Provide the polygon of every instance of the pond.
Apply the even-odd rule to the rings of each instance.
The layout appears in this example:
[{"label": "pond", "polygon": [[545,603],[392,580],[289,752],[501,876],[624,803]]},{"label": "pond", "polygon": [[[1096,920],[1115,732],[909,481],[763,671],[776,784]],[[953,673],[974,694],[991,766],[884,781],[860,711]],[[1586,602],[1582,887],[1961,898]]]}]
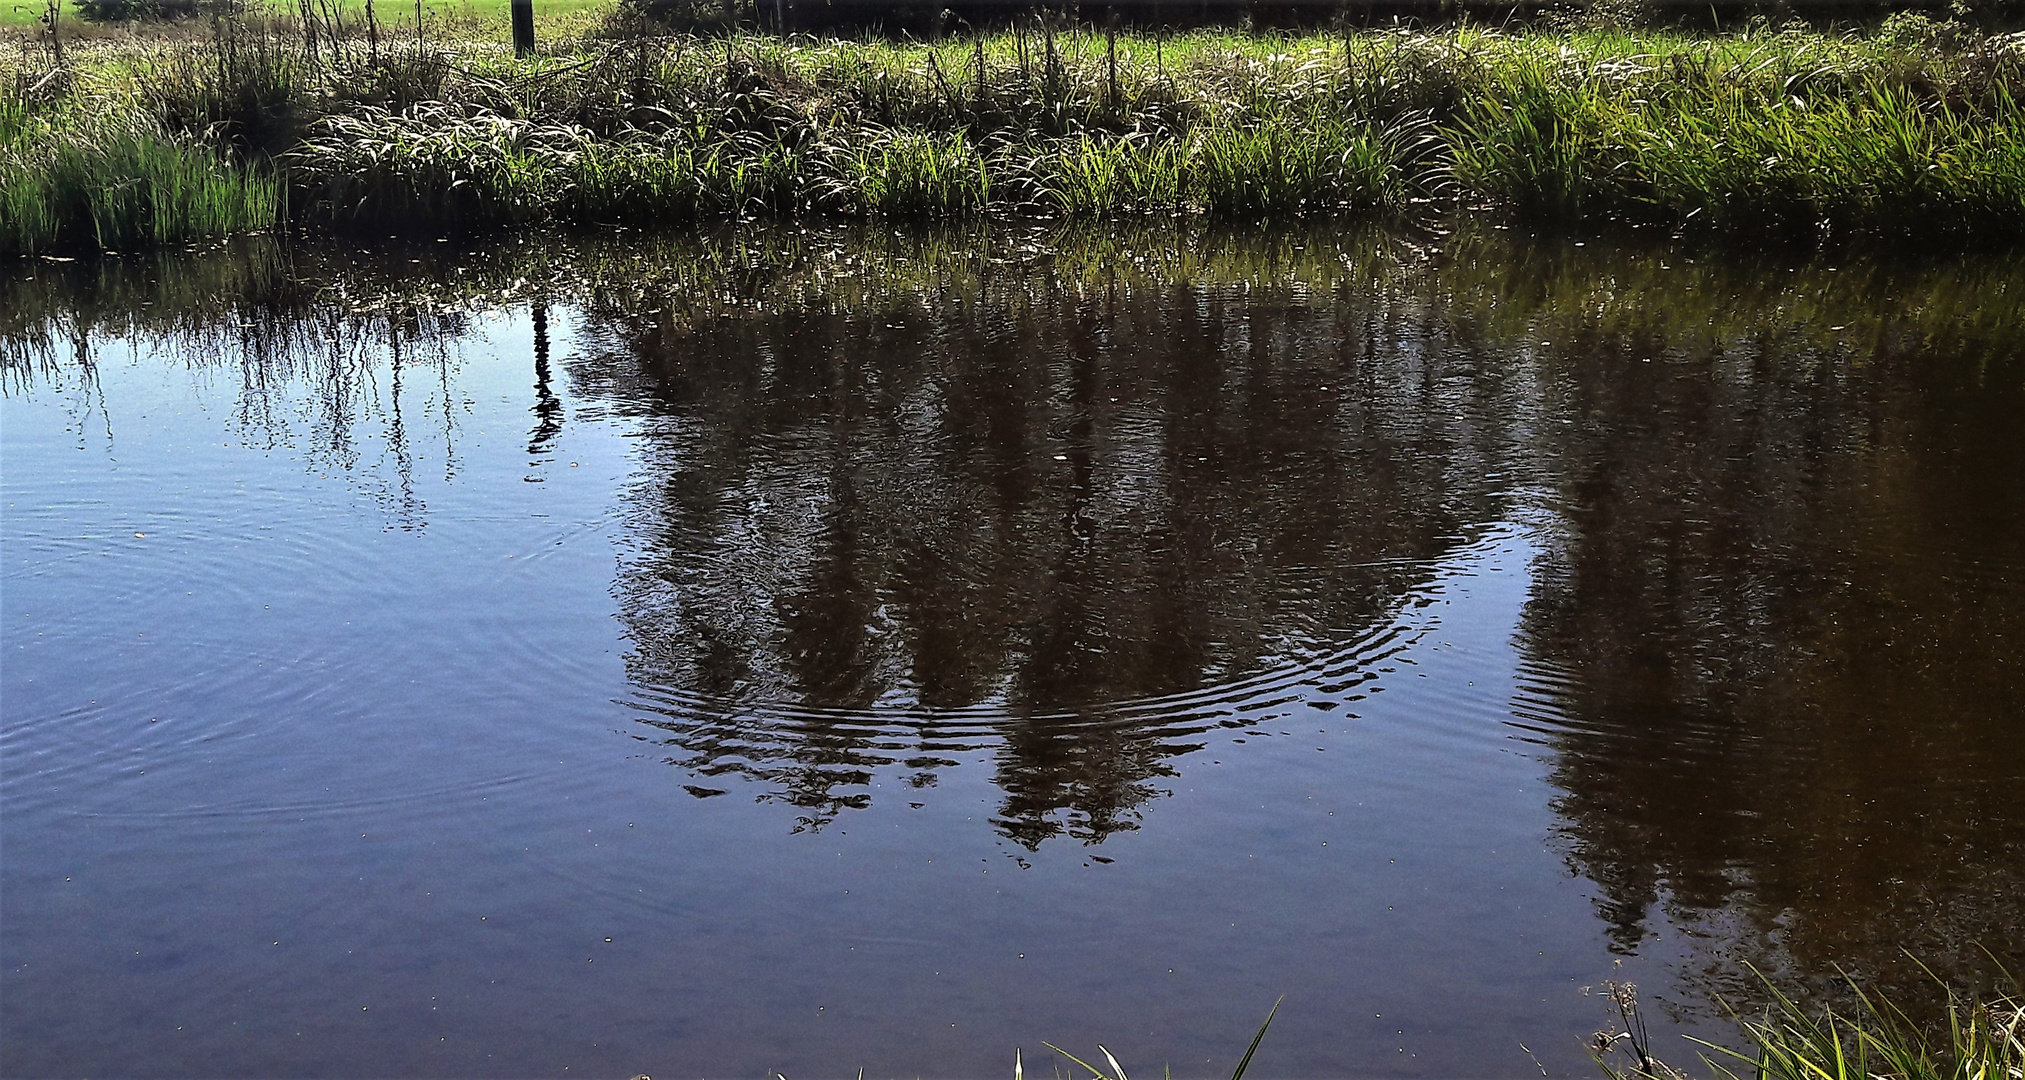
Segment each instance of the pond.
[{"label": "pond", "polygon": [[1257,231],[1176,221],[1092,231],[1001,224],[927,233],[777,228],[343,248],[248,241],[201,252],[0,266],[0,508],[4,508],[0,1070],[9,1075],[999,1075],[1102,1043],[1135,1072],[1227,1073],[1271,1005],[1284,998],[1253,1076],[1594,1076],[1585,1043],[1612,1020],[1604,984],[1634,981],[1677,1064],[1766,978],[1801,993],[1829,993],[1838,968],[1919,994],[1910,954],[1968,986],[2025,960],[2025,270],[2007,257],[1746,255],[1622,237],[1541,237],[1465,219],[1450,232],[1325,224]]}]

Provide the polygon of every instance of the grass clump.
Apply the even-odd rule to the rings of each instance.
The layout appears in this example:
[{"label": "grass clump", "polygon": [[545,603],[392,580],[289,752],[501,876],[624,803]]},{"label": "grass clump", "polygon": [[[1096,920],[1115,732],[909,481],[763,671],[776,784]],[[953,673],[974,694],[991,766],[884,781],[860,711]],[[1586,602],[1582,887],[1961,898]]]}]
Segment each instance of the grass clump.
[{"label": "grass clump", "polygon": [[894,217],[944,215],[986,206],[991,196],[990,171],[977,149],[959,135],[918,132],[890,132],[859,142],[847,142],[834,150],[826,203],[851,211]]},{"label": "grass clump", "polygon": [[511,225],[543,217],[563,188],[568,170],[585,136],[577,129],[510,118],[489,111],[431,102],[397,112],[373,105],[325,117],[285,159],[296,187],[310,195],[307,212],[319,224],[340,228],[401,229]]},{"label": "grass clump", "polygon": [[1461,105],[1458,118],[1446,134],[1455,179],[1464,190],[1530,211],[1568,215],[1576,213],[1608,182],[1607,137],[1601,118],[1604,110],[1598,89],[1585,81],[1561,79],[1536,61],[1500,71],[1484,89]]},{"label": "grass clump", "polygon": [[[1771,1001],[1759,1016],[1735,1016],[1746,1045],[1741,1051],[1704,1043],[1703,1064],[1711,1076],[1727,1080],[1968,1080],[2016,1080],[2025,1074],[2025,999],[2016,992],[1975,1000],[1946,987],[1945,1015],[1936,1023],[1920,1024],[1892,1001],[1867,992],[1850,978],[1854,1007],[1842,1012],[1826,1007],[1812,1012],[1764,979]],[[1685,1080],[1687,1074],[1663,1063],[1654,1055],[1638,1007],[1635,987],[1613,983],[1609,990],[1623,1024],[1621,1033],[1600,1033],[1591,1049],[1610,1080]]]},{"label": "grass clump", "polygon": [[[2024,130],[2016,70],[1982,88],[1980,100],[1970,100],[1967,86],[1939,94],[1882,73],[1822,67],[1786,74],[1775,86],[1743,77],[1737,65],[1710,73],[1677,63],[1672,78],[1624,78],[1593,68],[1570,75],[1534,62],[1500,73],[1489,87],[1464,103],[1447,137],[1457,184],[1470,192],[1529,211],[1567,216],[1593,210],[1674,224],[1697,220],[1721,228],[1840,228],[1849,232],[2016,233],[2025,210]],[[1756,60],[1760,67],[1784,59],[1776,54]]]},{"label": "grass clump", "polygon": [[719,170],[715,161],[706,156],[700,163],[687,143],[680,139],[639,134],[632,137],[600,140],[584,145],[573,161],[573,185],[566,195],[565,213],[573,219],[596,223],[635,221],[642,217],[666,221],[691,221],[709,209],[717,196],[712,181]]},{"label": "grass clump", "polygon": [[1042,165],[1038,185],[1056,209],[1077,215],[1169,209],[1183,204],[1188,182],[1187,155],[1182,147],[1143,136],[1098,136],[1085,134],[1059,144],[1053,156]]},{"label": "grass clump", "polygon": [[80,129],[63,118],[51,119],[21,101],[0,101],[0,255],[28,255],[84,246],[115,251],[153,245],[176,245],[237,232],[269,228],[276,222],[282,201],[279,184],[269,172],[232,166],[209,148],[165,134],[143,122],[98,124]]},{"label": "grass clump", "polygon": [[1397,201],[1408,187],[1396,143],[1407,137],[1411,127],[1402,123],[1385,130],[1326,115],[1304,117],[1274,117],[1255,124],[1211,127],[1198,133],[1189,156],[1189,186],[1202,207],[1214,213],[1249,215],[1283,213],[1338,204],[1378,205]]},{"label": "grass clump", "polygon": [[230,168],[204,149],[142,130],[129,130],[62,147],[40,174],[47,202],[59,227],[52,240],[60,242],[64,224],[89,225],[92,242],[102,249],[120,249],[143,245],[174,245],[272,225],[279,205],[276,181],[255,171]]}]

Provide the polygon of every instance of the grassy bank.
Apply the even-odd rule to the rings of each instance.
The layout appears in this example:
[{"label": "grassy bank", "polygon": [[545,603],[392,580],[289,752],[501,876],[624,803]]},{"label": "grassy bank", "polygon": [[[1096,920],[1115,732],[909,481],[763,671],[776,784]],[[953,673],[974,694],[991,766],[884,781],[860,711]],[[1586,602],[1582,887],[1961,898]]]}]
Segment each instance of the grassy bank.
[{"label": "grassy bank", "polygon": [[1604,217],[1667,228],[1902,234],[1978,240],[2025,233],[2025,36],[1983,36],[1904,18],[1868,35],[1754,28],[1714,37],[1608,28],[1516,33],[1464,28],[1434,33],[1108,35],[1033,25],[931,44],[801,38],[587,35],[522,61],[495,42],[368,33],[361,24],[233,23],[181,40],[118,35],[70,45],[60,72],[27,53],[0,110],[0,252],[145,245],[285,225],[314,230],[433,234],[542,223],[606,224],[759,215],[918,217],[988,212],[1088,215],[1196,213],[1248,217],[1347,210],[1425,212],[1456,204],[1539,218]]}]

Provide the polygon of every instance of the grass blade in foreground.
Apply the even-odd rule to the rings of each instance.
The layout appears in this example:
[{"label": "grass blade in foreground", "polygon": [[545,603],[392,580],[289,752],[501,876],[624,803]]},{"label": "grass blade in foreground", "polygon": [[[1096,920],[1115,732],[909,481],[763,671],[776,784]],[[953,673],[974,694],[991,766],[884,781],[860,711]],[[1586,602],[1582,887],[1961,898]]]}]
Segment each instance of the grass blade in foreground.
[{"label": "grass blade in foreground", "polygon": [[[1744,1052],[1692,1039],[1718,1056],[1702,1053],[1703,1062],[1711,1076],[1724,1080],[2018,1080],[2025,1077],[2025,995],[2017,990],[1976,1001],[1949,988],[1944,1037],[1914,1021],[1900,1005],[1865,991],[1845,975],[1857,1003],[1847,1016],[1829,1007],[1812,1014],[1757,973],[1772,999],[1761,1017],[1749,1018],[1733,1013],[1750,1047]],[[1653,1058],[1633,1003],[1625,1014],[1627,1033],[1618,1037],[1599,1036],[1595,1059],[1610,1080],[1684,1080],[1686,1074]],[[1605,1058],[1618,1039],[1630,1040],[1633,1061],[1621,1069]],[[1632,988],[1612,988],[1622,1010]]]},{"label": "grass blade in foreground", "polygon": [[[1112,1071],[1108,1074],[1073,1054],[1051,1043],[1043,1044],[1090,1073],[1092,1080],[1128,1080],[1125,1071],[1108,1049],[1100,1045],[1099,1049]],[[1242,1080],[1285,997],[1276,1001],[1265,1020],[1254,1036],[1232,1075],[1231,1080]],[[1016,1049],[1015,1062],[1015,1080],[1023,1080],[1023,1065]]]},{"label": "grass blade in foreground", "polygon": [[1283,996],[1277,1000],[1251,1042],[1232,1075],[1232,1080],[1241,1080],[1250,1064],[1281,1004],[1285,1000]]}]

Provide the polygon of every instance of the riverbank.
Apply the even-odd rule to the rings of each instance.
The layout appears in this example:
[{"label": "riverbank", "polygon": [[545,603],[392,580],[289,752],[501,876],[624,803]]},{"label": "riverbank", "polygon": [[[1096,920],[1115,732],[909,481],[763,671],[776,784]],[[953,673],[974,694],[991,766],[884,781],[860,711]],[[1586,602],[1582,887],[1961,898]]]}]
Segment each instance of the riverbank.
[{"label": "riverbank", "polygon": [[357,26],[254,19],[174,38],[115,33],[16,61],[0,109],[0,253],[21,254],[179,244],[227,233],[273,229],[430,235],[543,224],[616,224],[759,215],[862,216],[1202,214],[1235,217],[1472,207],[1536,219],[1604,218],[1665,229],[1922,236],[1950,243],[2016,238],[2025,225],[2025,35],[1983,35],[1903,15],[1867,35],[1754,26],[1717,37],[1602,25],[1510,33],[1466,27],[1434,32],[1109,34],[1037,23],[937,43],[617,34],[589,19],[583,35],[523,60],[497,42],[437,33],[415,41]]}]

